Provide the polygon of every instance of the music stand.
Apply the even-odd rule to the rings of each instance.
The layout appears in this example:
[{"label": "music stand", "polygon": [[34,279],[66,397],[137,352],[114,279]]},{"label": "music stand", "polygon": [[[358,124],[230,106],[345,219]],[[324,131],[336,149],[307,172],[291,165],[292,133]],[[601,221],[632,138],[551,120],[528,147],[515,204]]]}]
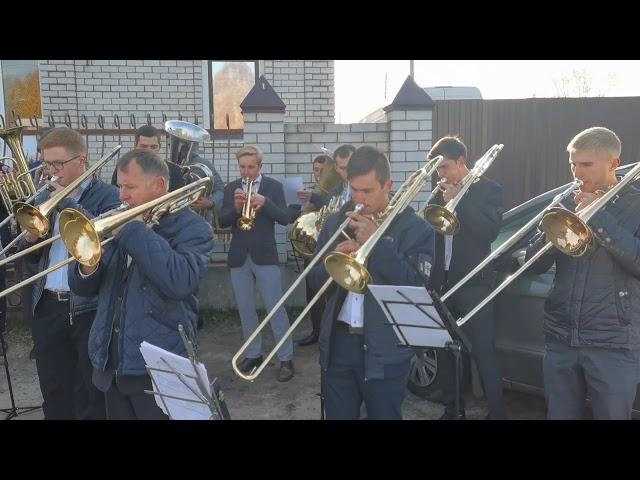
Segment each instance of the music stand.
[{"label": "music stand", "polygon": [[[461,408],[462,354],[463,350],[470,353],[472,348],[470,342],[436,292],[430,289],[423,278],[424,287],[406,287],[369,285],[370,290],[388,319],[387,325],[391,326],[399,339],[398,347],[417,348],[443,348],[453,353],[455,364],[455,397],[456,419],[463,419]],[[397,316],[411,314],[411,319],[404,318],[400,320]],[[417,296],[422,298],[416,301]],[[407,307],[414,307],[407,310]]]},{"label": "music stand", "polygon": [[[171,420],[180,419],[172,417],[172,410],[167,400],[176,400],[189,403],[204,405],[208,408],[210,413],[209,420],[230,420],[230,415],[221,389],[215,377],[209,384],[209,388],[205,385],[206,372],[199,369],[198,365],[202,365],[197,358],[194,346],[186,336],[182,325],[179,325],[179,332],[188,354],[188,358],[194,373],[185,374],[177,370],[167,359],[160,356],[164,369],[145,365],[152,381],[153,391],[145,390],[145,393],[152,394],[159,398],[164,406],[164,410]],[[162,391],[163,387],[156,378],[156,374],[168,374],[176,377],[182,387],[182,395],[172,395]]]},{"label": "music stand", "polygon": [[0,412],[7,414],[3,420],[10,420],[22,414],[28,413],[42,408],[42,406],[24,407],[17,407],[14,398],[10,373],[8,360],[5,346],[7,345],[2,331],[0,331],[0,345],[2,346],[3,354],[3,358],[9,393],[11,404],[11,408],[0,408]]}]

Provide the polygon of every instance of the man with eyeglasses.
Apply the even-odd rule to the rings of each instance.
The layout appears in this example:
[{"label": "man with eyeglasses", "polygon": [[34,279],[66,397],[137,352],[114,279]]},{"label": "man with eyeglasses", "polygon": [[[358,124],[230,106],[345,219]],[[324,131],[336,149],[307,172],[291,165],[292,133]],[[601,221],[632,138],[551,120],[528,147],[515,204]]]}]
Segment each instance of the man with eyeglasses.
[{"label": "man with eyeglasses", "polygon": [[[97,298],[81,297],[71,293],[67,278],[67,267],[63,267],[34,282],[31,291],[31,329],[34,345],[36,363],[43,400],[44,419],[105,419],[104,395],[92,385],[92,368],[88,355],[88,337],[95,315],[97,304]],[[51,130],[40,142],[45,175],[56,176],[56,181],[47,181],[55,191],[44,191],[35,200],[34,205],[39,205],[83,175],[87,168],[87,147],[83,136],[66,126]],[[22,250],[48,237],[59,234],[59,211],[69,207],[79,210],[89,218],[95,217],[120,205],[118,190],[95,177],[86,179],[60,202],[50,216],[51,231],[44,238],[40,239],[29,233],[19,242],[18,249]],[[39,249],[24,257],[27,273],[31,276],[67,259],[69,255],[61,239],[51,245]]]}]

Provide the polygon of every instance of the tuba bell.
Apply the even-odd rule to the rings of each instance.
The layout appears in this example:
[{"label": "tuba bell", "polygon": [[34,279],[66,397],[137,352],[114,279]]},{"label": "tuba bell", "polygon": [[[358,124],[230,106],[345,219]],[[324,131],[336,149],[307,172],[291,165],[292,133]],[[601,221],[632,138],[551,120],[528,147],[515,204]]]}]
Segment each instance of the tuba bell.
[{"label": "tuba bell", "polygon": [[[200,126],[181,120],[170,120],[164,123],[164,128],[170,139],[169,146],[170,156],[169,160],[183,168],[183,174],[186,184],[188,184],[206,177],[213,178],[213,171],[206,165],[202,163],[189,164],[189,159],[199,143],[209,140],[210,136],[208,132]],[[209,196],[212,189],[212,185],[208,184],[203,196]]]},{"label": "tuba bell", "polygon": [[36,187],[31,176],[31,171],[28,167],[26,157],[22,147],[22,133],[25,127],[21,126],[17,126],[0,130],[0,137],[11,150],[13,157],[5,157],[11,159],[13,163],[12,171],[5,174],[0,181],[0,196],[5,207],[8,213],[12,213],[15,202],[25,202],[36,193]]}]

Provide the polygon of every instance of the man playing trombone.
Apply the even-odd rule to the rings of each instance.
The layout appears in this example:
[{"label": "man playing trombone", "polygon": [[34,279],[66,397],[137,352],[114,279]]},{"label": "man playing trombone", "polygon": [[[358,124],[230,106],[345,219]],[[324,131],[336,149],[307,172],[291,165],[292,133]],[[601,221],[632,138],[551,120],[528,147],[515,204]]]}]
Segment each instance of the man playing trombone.
[{"label": "man playing trombone", "polygon": [[[108,419],[161,419],[166,418],[152,396],[143,392],[152,387],[139,346],[144,341],[179,355],[187,355],[177,327],[182,324],[188,337],[195,340],[198,311],[195,293],[206,270],[207,256],[213,245],[213,230],[203,218],[187,207],[178,211],[165,213],[153,228],[149,228],[143,215],[138,215],[113,229],[114,240],[106,246],[100,262],[93,268],[73,263],[69,269],[69,284],[74,293],[85,296],[98,296],[98,309],[89,340],[89,353],[93,367],[93,381],[97,388],[104,392]],[[133,150],[122,156],[117,165],[121,201],[127,203],[131,209],[160,198],[168,192],[169,171],[165,161],[149,150]]]},{"label": "man playing trombone", "polygon": [[[640,373],[640,229],[640,190],[632,184],[625,187],[591,216],[588,222],[594,240],[589,249],[580,256],[567,255],[555,247],[532,266],[530,273],[544,273],[555,263],[556,269],[553,286],[545,303],[544,326],[546,349],[544,360],[544,386],[549,419],[577,419],[581,417],[588,395],[595,419],[630,419]],[[619,183],[615,173],[620,163],[621,143],[615,132],[603,127],[592,127],[581,132],[572,139],[567,148],[571,170],[575,178],[583,182],[574,204],[569,200],[566,207],[578,213],[593,207],[600,197]],[[527,259],[541,249],[550,236],[541,235],[527,250]]]},{"label": "man playing trombone", "polygon": [[[490,253],[492,242],[496,239],[501,227],[503,210],[502,189],[496,182],[480,177],[460,200],[454,213],[459,223],[459,231],[454,235],[437,235],[435,242],[435,259],[430,281],[431,287],[442,295],[459,281]],[[477,364],[488,405],[489,419],[502,419],[506,416],[500,375],[495,348],[493,305],[488,303],[464,328],[472,347],[472,356]],[[470,172],[467,166],[467,148],[458,137],[446,136],[437,141],[429,153],[429,158],[444,155],[444,160],[438,168],[439,192],[432,200],[432,204],[443,205],[456,198],[460,188],[460,183]],[[462,316],[482,301],[490,292],[494,282],[494,275],[485,268],[470,280],[445,303],[456,317]],[[447,350],[438,351],[438,365],[443,384],[443,400],[445,412],[441,419],[464,418],[464,403],[461,401],[461,412],[456,412],[455,362],[452,354]]]},{"label": "man playing trombone", "polygon": [[[365,403],[369,419],[401,419],[403,403],[412,350],[400,348],[393,330],[386,324],[386,317],[369,291],[363,294],[350,292],[334,284],[327,292],[327,304],[323,315],[319,341],[324,405],[327,419],[359,419],[361,403]],[[367,268],[372,277],[372,283],[385,285],[423,285],[418,268],[427,276],[433,256],[433,229],[415,214],[411,206],[397,213],[397,217],[375,246],[370,256]],[[384,154],[371,146],[364,146],[357,149],[351,157],[347,169],[347,175],[353,202],[364,206],[360,212],[346,214],[352,219],[349,230],[353,239],[341,241],[335,246],[335,251],[347,254],[355,252],[377,231],[381,214],[391,214],[387,209],[392,184],[388,159]],[[329,216],[318,238],[316,253],[323,247],[345,219],[344,208],[340,213]],[[316,292],[327,280],[329,275],[321,261],[310,272],[310,280]]]},{"label": "man playing trombone", "polygon": [[[87,351],[87,340],[95,315],[97,300],[94,295],[76,295],[71,293],[67,279],[67,266],[36,280],[31,289],[32,332],[36,364],[43,400],[44,419],[105,419],[104,398],[91,383],[91,368]],[[40,142],[43,163],[49,174],[57,177],[56,182],[50,182],[55,192],[45,190],[34,200],[34,205],[38,205],[82,176],[87,168],[87,147],[83,136],[66,126],[51,130]],[[59,203],[53,215],[51,236],[59,233],[59,211],[65,208],[75,208],[91,218],[119,205],[117,189],[94,177],[89,177]],[[51,246],[46,246],[31,253],[25,257],[26,270],[32,275],[42,271],[68,258],[68,253],[62,241],[57,239]],[[19,251],[41,240],[28,232],[18,245]]]}]

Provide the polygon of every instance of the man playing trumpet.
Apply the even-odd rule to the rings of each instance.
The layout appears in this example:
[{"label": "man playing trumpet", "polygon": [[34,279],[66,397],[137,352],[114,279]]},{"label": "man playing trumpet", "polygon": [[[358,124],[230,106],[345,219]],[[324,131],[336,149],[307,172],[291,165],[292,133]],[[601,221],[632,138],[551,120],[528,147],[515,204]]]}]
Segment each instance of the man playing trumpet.
[{"label": "man playing trumpet", "polygon": [[[281,275],[275,237],[275,222],[285,226],[291,222],[291,214],[286,207],[282,183],[261,174],[262,162],[262,152],[255,146],[245,146],[236,153],[241,178],[231,182],[225,187],[222,213],[220,221],[222,227],[232,227],[232,238],[228,255],[228,262],[233,290],[241,321],[244,338],[248,338],[258,326],[258,320],[255,303],[255,287],[259,290],[267,311],[271,311],[282,295]],[[277,378],[281,383],[289,380],[294,376],[293,358],[293,344],[290,336],[278,351],[278,357],[281,363]],[[259,335],[248,349],[239,369],[247,374],[262,363],[261,337]],[[271,327],[277,342],[280,340],[290,325],[286,311],[282,306],[271,320]],[[251,183],[251,199],[246,197]]]}]

